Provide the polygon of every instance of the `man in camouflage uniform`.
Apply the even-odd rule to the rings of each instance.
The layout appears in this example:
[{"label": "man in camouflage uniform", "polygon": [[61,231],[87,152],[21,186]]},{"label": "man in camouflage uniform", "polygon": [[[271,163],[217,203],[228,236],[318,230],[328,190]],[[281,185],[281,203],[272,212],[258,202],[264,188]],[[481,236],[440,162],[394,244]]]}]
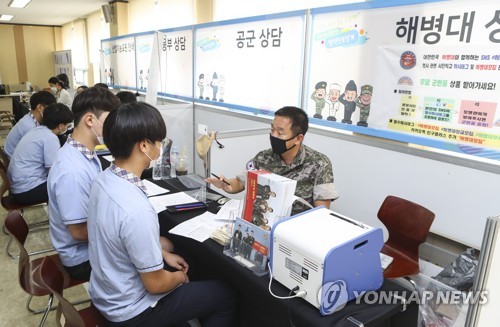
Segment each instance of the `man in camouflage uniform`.
[{"label": "man in camouflage uniform", "polygon": [[[260,152],[251,160],[247,164],[247,169],[263,169],[271,172],[297,181],[295,195],[303,199],[313,206],[323,205],[329,208],[332,200],[338,199],[338,194],[334,184],[332,166],[328,157],[303,144],[304,137],[308,128],[308,118],[306,113],[301,109],[294,107],[284,107],[275,112],[275,117],[272,124],[270,139],[272,148]],[[205,180],[228,193],[237,193],[245,189],[246,177],[246,172],[234,178],[226,180],[223,176],[219,178],[209,178]],[[295,201],[292,208],[292,215],[308,209],[306,205]],[[223,180],[227,181],[230,185],[224,184]]]},{"label": "man in camouflage uniform", "polygon": [[356,124],[359,126],[367,127],[368,126],[367,121],[369,115],[372,96],[373,87],[370,85],[363,85],[361,88],[361,94],[356,101],[356,107],[357,105],[360,109],[360,119],[358,123]]}]

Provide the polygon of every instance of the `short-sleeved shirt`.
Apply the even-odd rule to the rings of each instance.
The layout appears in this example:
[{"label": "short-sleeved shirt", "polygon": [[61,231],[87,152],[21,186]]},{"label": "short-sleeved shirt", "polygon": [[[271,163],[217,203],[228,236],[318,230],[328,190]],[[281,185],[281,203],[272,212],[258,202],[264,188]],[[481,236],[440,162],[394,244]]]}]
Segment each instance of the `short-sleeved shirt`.
[{"label": "short-sleeved shirt", "polygon": [[91,188],[89,203],[89,211],[87,224],[89,239],[89,258],[92,269],[89,291],[92,302],[107,319],[113,322],[119,322],[134,318],[167,294],[150,294],[144,286],[140,274],[163,269],[163,261],[159,236],[159,228],[158,217],[147,197],[139,178],[112,164],[109,168],[97,176]]},{"label": "short-sleeved shirt", "polygon": [[50,130],[46,126],[42,125],[35,128],[28,132],[21,140],[15,150],[11,159],[8,170],[8,175],[11,185],[10,191],[14,194],[17,194],[29,191],[47,181],[48,172],[56,156],[57,152],[60,148],[60,143],[58,137]]},{"label": "short-sleeved shirt", "polygon": [[89,150],[82,144],[69,136],[67,143],[59,150],[48,176],[47,187],[49,199],[48,203],[50,226],[50,235],[52,243],[59,255],[64,266],[69,267],[75,266],[88,260],[88,242],[76,240],[72,237],[68,229],[68,225],[86,223],[88,215],[88,200],[92,182],[102,170],[100,162],[95,152]]},{"label": "short-sleeved shirt", "polygon": [[31,112],[22,117],[15,125],[8,134],[4,144],[4,150],[10,159],[14,152],[14,151],[22,137],[28,133],[32,129],[40,125]]},{"label": "short-sleeved shirt", "polygon": [[[263,169],[278,175],[292,179],[297,181],[297,185],[295,195],[314,205],[314,201],[321,200],[334,200],[339,197],[334,182],[332,164],[327,156],[305,145],[301,145],[300,149],[292,163],[288,165],[282,160],[280,155],[274,154],[271,148],[260,152],[252,159],[247,164],[247,170],[258,169]],[[292,208],[292,214],[295,214],[310,209],[299,201],[295,201]],[[237,177],[245,183],[247,177],[241,175]]]}]

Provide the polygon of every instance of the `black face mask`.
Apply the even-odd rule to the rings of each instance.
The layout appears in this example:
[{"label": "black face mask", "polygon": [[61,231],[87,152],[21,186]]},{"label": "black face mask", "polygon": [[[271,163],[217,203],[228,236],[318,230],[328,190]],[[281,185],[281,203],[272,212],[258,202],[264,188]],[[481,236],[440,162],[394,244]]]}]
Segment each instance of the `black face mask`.
[{"label": "black face mask", "polygon": [[270,141],[272,149],[274,153],[280,155],[295,147],[295,143],[292,147],[288,148],[286,146],[286,142],[291,140],[297,136],[294,136],[289,139],[285,140],[275,137],[270,134]]}]

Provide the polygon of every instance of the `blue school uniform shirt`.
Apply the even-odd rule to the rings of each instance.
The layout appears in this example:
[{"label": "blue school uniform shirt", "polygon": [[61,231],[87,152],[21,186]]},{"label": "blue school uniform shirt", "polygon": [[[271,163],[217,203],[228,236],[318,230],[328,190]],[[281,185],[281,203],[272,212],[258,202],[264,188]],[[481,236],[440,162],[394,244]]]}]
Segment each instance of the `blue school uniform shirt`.
[{"label": "blue school uniform shirt", "polygon": [[59,254],[63,265],[67,267],[75,266],[88,260],[88,242],[76,240],[71,236],[67,226],[86,222],[88,214],[88,202],[91,184],[96,176],[102,171],[101,164],[95,152],[89,150],[82,144],[69,136],[67,143],[59,150],[48,176],[47,187],[49,199],[48,203],[50,226],[49,232],[53,246]]},{"label": "blue school uniform shirt", "polygon": [[60,148],[60,143],[58,137],[50,130],[46,126],[41,125],[28,132],[21,140],[15,150],[10,162],[7,174],[11,184],[10,193],[17,194],[25,192],[33,189],[43,183],[47,181],[48,172],[56,156],[57,152]]},{"label": "blue school uniform shirt", "polygon": [[167,294],[150,294],[144,286],[140,274],[163,269],[163,261],[159,236],[159,228],[158,217],[146,195],[144,186],[139,178],[112,164],[109,168],[97,176],[91,188],[89,203],[89,210],[87,223],[89,239],[89,258],[92,269],[89,291],[93,303],[106,318],[113,322],[121,322],[135,317],[154,304]]},{"label": "blue school uniform shirt", "polygon": [[4,150],[10,159],[13,154],[15,149],[22,138],[25,135],[31,130],[36,127],[40,125],[31,112],[30,112],[24,116],[19,120],[11,130],[8,135],[5,141],[4,146]]}]

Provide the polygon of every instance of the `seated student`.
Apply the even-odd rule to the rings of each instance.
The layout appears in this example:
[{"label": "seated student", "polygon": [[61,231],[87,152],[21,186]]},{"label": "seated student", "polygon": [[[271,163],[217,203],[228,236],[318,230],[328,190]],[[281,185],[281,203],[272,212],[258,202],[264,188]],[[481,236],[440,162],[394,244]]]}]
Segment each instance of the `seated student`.
[{"label": "seated student", "polygon": [[59,254],[63,266],[72,278],[84,280],[89,280],[91,271],[88,255],[88,248],[87,225],[88,200],[91,184],[98,173],[102,171],[101,164],[94,149],[97,145],[102,144],[103,125],[109,113],[118,107],[120,103],[118,98],[110,91],[102,88],[88,88],[75,98],[73,109],[75,129],[57,155],[48,176],[47,186],[49,199],[48,207],[50,226],[50,235],[53,246]]},{"label": "seated student", "polygon": [[16,123],[7,136],[4,146],[4,150],[10,159],[11,158],[17,145],[23,136],[27,134],[32,129],[38,126],[42,123],[44,107],[57,102],[55,98],[50,92],[45,91],[41,91],[33,94],[30,98],[30,103],[31,111]]},{"label": "seated student", "polygon": [[48,81],[49,84],[52,92],[55,96],[57,100],[57,103],[62,103],[69,107],[71,110],[73,99],[69,92],[64,88],[65,86],[64,82],[63,82],[56,77],[51,77]]},{"label": "seated student", "polygon": [[[210,281],[190,282],[187,275],[188,265],[181,257],[171,253],[163,253],[158,239],[159,231],[158,216],[148,199],[145,186],[138,177],[147,166],[161,155],[161,142],[166,136],[166,127],[160,112],[148,104],[140,102],[121,105],[118,110],[110,113],[104,124],[104,140],[115,160],[111,166],[96,177],[90,191],[88,219],[89,257],[92,268],[89,293],[93,303],[108,321],[111,326],[176,326],[196,317],[202,321],[204,327],[215,327],[234,326],[233,321],[234,300],[232,290],[224,282]],[[168,266],[178,270],[173,272],[164,270],[164,258]]]},{"label": "seated student", "polygon": [[10,193],[16,201],[23,205],[27,205],[44,202],[48,201],[47,188],[47,177],[60,145],[57,135],[64,134],[73,120],[73,115],[70,109],[65,105],[61,103],[56,103],[46,107],[44,111],[43,124],[29,131],[21,140],[15,150],[11,159],[7,174],[11,184]]},{"label": "seated student", "polygon": [[78,87],[76,92],[76,96],[77,95],[81,93],[85,90],[88,89],[88,86],[84,85],[82,85]]},{"label": "seated student", "polygon": [[128,103],[137,102],[137,99],[135,94],[129,91],[121,91],[116,94],[116,96],[120,99],[121,103]]},{"label": "seated student", "polygon": [[[329,208],[332,200],[338,199],[338,194],[335,188],[331,163],[327,156],[303,144],[304,137],[308,129],[308,116],[302,109],[295,107],[284,107],[276,111],[271,127],[270,139],[271,149],[261,151],[247,163],[247,170],[256,169],[262,169],[297,181],[295,195],[303,199],[313,206],[323,205]],[[244,190],[246,181],[246,172],[239,177],[226,180],[223,175],[219,178],[209,178],[205,180],[228,193],[237,193]],[[307,210],[307,206],[295,200],[292,209],[292,215]],[[227,181],[230,185],[226,184],[222,181]]]}]

